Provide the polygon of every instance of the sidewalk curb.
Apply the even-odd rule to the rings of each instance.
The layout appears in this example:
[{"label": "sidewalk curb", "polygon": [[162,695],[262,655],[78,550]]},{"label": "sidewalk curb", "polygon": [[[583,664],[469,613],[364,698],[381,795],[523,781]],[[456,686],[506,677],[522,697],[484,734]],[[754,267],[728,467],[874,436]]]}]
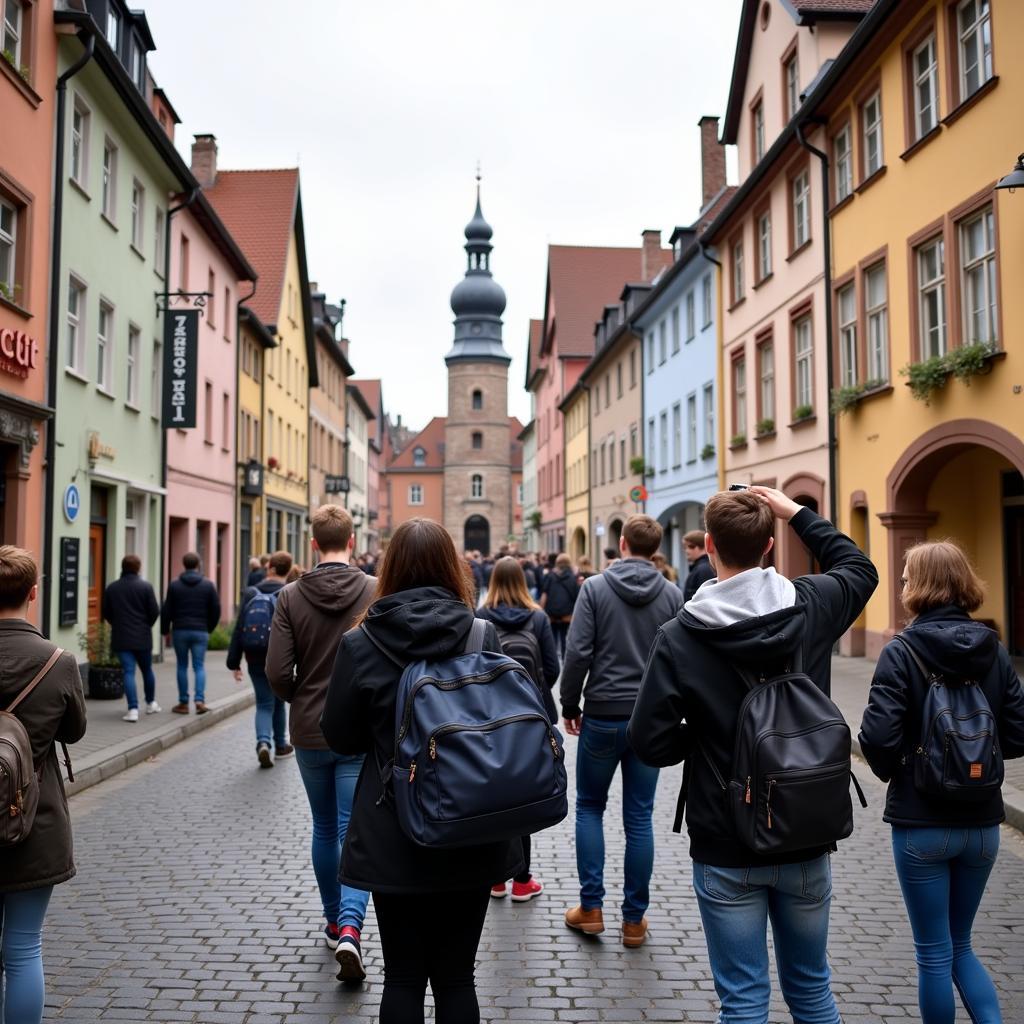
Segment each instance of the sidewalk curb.
[{"label": "sidewalk curb", "polygon": [[254,705],[256,696],[250,687],[246,690],[210,704],[208,712],[201,716],[193,715],[176,727],[160,733],[137,739],[130,738],[83,759],[80,765],[74,765],[75,783],[65,782],[66,794],[71,797],[140,763]]},{"label": "sidewalk curb", "polygon": [[[1005,824],[1024,834],[1024,792],[1008,783],[1004,783],[1002,790],[1005,814]],[[858,739],[854,736],[852,740],[853,752],[860,758],[865,761]]]}]

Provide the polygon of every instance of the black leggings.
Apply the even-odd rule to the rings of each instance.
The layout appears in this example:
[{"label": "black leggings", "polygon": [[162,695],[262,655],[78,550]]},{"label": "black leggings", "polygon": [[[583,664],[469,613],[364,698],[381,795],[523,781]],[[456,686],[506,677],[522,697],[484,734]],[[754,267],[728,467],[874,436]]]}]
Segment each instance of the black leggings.
[{"label": "black leggings", "polygon": [[566,642],[570,624],[569,622],[552,620],[550,622],[555,643],[559,658],[564,660],[566,649]]},{"label": "black leggings", "polygon": [[479,1024],[480,1018],[474,980],[475,960],[489,902],[489,887],[476,890],[436,893],[373,893],[373,899],[385,968],[384,988],[379,1014],[379,1024],[421,1024],[424,1020],[424,999],[428,979],[434,996],[436,1024]]},{"label": "black leggings", "polygon": [[530,881],[532,877],[530,869],[531,859],[531,836],[527,835],[521,838],[524,867],[522,871],[514,877],[514,882],[525,883]]}]

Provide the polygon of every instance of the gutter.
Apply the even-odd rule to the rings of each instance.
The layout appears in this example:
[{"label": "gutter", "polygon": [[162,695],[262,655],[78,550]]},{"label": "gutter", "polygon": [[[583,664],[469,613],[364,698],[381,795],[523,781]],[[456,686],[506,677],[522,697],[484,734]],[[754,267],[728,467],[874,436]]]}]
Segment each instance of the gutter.
[{"label": "gutter", "polygon": [[55,468],[57,418],[56,402],[60,343],[60,319],[58,312],[62,274],[61,266],[66,104],[66,83],[87,65],[93,56],[95,45],[95,24],[90,20],[79,29],[77,36],[84,49],[78,60],[58,78],[56,88],[56,137],[54,175],[54,197],[51,254],[48,359],[48,404],[53,410],[53,417],[47,427],[46,456],[47,483],[44,493],[44,542],[42,575],[45,587],[45,598],[42,611],[42,633],[49,638],[51,634],[53,606],[52,597],[56,592],[53,582],[53,554],[56,477]]},{"label": "gutter", "polygon": [[[241,464],[239,448],[239,423],[240,417],[239,400],[240,388],[239,383],[240,367],[242,311],[244,303],[254,296],[258,287],[258,279],[251,280],[252,289],[246,296],[238,296],[236,303],[235,360],[235,378],[234,383],[235,397],[234,442],[236,467],[234,472],[236,521],[234,533],[236,541],[239,535],[241,490],[239,469]],[[232,596],[233,603],[236,597],[240,606],[242,575],[240,571]],[[240,553],[236,549],[235,564],[234,568],[241,569],[242,564]],[[261,353],[261,368],[265,364]],[[251,552],[246,554],[247,558],[256,552]],[[261,412],[261,435],[262,431],[262,410]],[[259,550],[263,551],[263,546],[259,545]],[[250,540],[254,539],[251,531]],[[261,383],[263,377],[261,372]]]},{"label": "gutter", "polygon": [[710,255],[706,244],[701,237],[697,244],[704,259],[718,267],[719,281],[716,290],[716,374],[718,385],[718,391],[716,404],[717,420],[716,426],[717,438],[717,478],[719,491],[726,488],[725,474],[725,444],[726,436],[724,410],[725,381],[724,374],[724,304],[723,295],[725,282],[720,279],[723,271],[721,261]]}]

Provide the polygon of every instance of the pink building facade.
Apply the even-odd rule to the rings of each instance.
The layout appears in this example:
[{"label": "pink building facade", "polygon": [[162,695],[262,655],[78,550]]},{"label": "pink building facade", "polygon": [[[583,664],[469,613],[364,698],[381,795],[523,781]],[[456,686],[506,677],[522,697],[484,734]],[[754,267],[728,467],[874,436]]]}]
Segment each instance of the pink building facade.
[{"label": "pink building facade", "polygon": [[236,425],[238,301],[250,293],[256,274],[201,192],[194,202],[172,217],[170,235],[171,308],[190,306],[192,301],[174,292],[206,292],[204,312],[200,320],[196,427],[189,430],[167,430],[166,573],[169,581],[182,571],[182,555],[193,550],[201,557],[203,573],[214,581],[220,594],[225,621],[233,616],[233,598],[238,589],[235,579]]}]

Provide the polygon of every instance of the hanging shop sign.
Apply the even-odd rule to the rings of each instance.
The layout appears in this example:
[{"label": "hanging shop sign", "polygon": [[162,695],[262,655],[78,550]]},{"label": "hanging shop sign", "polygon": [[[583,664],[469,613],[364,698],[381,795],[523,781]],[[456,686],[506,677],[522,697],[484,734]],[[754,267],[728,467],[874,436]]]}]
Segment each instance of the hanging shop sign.
[{"label": "hanging shop sign", "polygon": [[348,476],[344,475],[326,475],[325,480],[325,492],[328,494],[342,494],[349,493],[350,489],[350,481]]},{"label": "hanging shop sign", "polygon": [[30,370],[36,369],[39,358],[39,347],[37,342],[25,332],[6,328],[0,330],[0,371],[24,379],[28,378]]},{"label": "hanging shop sign", "polygon": [[199,309],[170,310],[165,313],[163,420],[163,428],[193,429],[197,424],[198,344]]},{"label": "hanging shop sign", "polygon": [[264,482],[264,469],[262,464],[255,460],[251,460],[246,463],[244,474],[244,480],[242,488],[242,493],[247,496],[259,496],[263,494]]}]

